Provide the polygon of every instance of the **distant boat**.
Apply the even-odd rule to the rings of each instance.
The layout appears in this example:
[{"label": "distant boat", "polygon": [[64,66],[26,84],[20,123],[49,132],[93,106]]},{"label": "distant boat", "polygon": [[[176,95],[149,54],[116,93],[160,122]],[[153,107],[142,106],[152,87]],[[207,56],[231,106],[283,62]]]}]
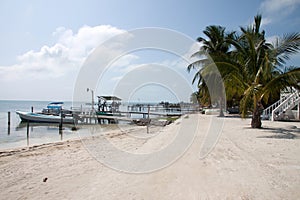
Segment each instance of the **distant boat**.
[{"label": "distant boat", "polygon": [[[18,114],[22,121],[28,122],[49,123],[60,123],[62,119],[63,121],[63,123],[74,123],[75,120],[74,117],[71,115],[73,111],[65,110],[62,108],[63,102],[52,102],[48,104],[47,108],[43,109],[41,113],[30,112],[16,111],[17,115]],[[63,117],[61,120],[61,113],[63,113]]]}]

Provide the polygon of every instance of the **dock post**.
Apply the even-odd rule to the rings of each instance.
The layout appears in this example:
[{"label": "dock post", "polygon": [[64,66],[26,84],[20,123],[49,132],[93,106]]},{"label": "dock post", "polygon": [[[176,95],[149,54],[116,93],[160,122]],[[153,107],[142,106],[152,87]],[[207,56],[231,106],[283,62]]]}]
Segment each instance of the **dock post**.
[{"label": "dock post", "polygon": [[63,112],[61,111],[60,115],[61,113],[61,117],[59,125],[59,130],[60,134],[63,128]]},{"label": "dock post", "polygon": [[8,112],[8,135],[10,135],[10,129],[11,119],[11,115],[10,114],[12,113]]},{"label": "dock post", "polygon": [[11,115],[10,114],[12,113],[8,112],[8,126],[10,126],[11,120],[10,122],[11,116],[10,118]]},{"label": "dock post", "polygon": [[89,114],[89,119],[88,117],[89,121],[88,123],[91,124],[92,118],[90,111]]},{"label": "dock post", "polygon": [[148,105],[148,114],[147,127],[147,135],[149,132],[150,118],[150,105]]},{"label": "dock post", "polygon": [[29,120],[27,120],[27,146],[29,146]]},{"label": "dock post", "polygon": [[59,132],[60,136],[60,140],[63,141],[63,133],[61,129]]}]

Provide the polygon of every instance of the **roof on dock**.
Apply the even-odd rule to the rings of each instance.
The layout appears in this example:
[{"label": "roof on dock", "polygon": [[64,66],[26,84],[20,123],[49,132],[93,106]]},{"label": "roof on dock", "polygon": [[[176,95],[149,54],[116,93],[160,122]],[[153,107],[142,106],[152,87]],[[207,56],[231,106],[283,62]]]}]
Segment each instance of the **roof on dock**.
[{"label": "roof on dock", "polygon": [[121,101],[122,99],[118,97],[114,96],[98,96],[98,98],[100,98],[110,101],[110,100],[117,101]]},{"label": "roof on dock", "polygon": [[64,102],[50,102],[49,105],[53,104],[54,105],[60,104],[64,104]]}]

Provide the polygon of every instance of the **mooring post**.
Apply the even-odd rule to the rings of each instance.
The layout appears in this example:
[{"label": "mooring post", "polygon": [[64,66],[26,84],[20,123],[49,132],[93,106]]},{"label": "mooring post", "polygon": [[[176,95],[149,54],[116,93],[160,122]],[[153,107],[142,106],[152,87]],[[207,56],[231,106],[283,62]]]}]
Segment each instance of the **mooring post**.
[{"label": "mooring post", "polygon": [[63,113],[61,110],[61,114],[60,112],[61,116],[59,126],[59,128],[60,134],[63,128]]},{"label": "mooring post", "polygon": [[91,124],[92,118],[92,116],[90,112],[89,115],[89,119],[88,123]]},{"label": "mooring post", "polygon": [[8,112],[8,135],[10,135],[10,131],[11,117],[10,112]]},{"label": "mooring post", "polygon": [[27,146],[29,146],[29,120],[27,120]]},{"label": "mooring post", "polygon": [[60,140],[63,141],[63,134],[62,130],[59,130]]},{"label": "mooring post", "polygon": [[11,122],[10,120],[11,116],[10,118],[11,115],[10,114],[12,113],[8,112],[8,126],[10,126],[10,122]]},{"label": "mooring post", "polygon": [[148,105],[148,114],[147,127],[147,135],[149,132],[150,118],[150,105]]}]

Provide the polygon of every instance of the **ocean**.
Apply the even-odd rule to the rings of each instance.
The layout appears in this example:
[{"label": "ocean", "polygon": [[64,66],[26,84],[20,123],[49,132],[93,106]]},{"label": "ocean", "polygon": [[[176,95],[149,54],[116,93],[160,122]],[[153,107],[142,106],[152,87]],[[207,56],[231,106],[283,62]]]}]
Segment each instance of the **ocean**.
[{"label": "ocean", "polygon": [[[79,139],[83,137],[100,135],[112,130],[120,130],[132,127],[132,125],[127,122],[121,122],[118,124],[82,124],[76,125],[77,130],[73,130],[74,125],[64,124],[62,131],[59,131],[59,124],[53,124],[29,123],[29,128],[27,128],[27,123],[22,122],[16,112],[17,110],[30,112],[33,106],[33,112],[38,112],[47,107],[50,102],[48,101],[16,101],[0,100],[0,150],[23,147],[55,142],[64,141],[72,139]],[[168,109],[168,111],[161,108],[156,108],[152,112],[161,113],[177,113],[179,112]],[[127,111],[131,105],[135,105],[138,103],[131,102],[120,106],[120,111]],[[63,107],[65,109],[70,109],[72,106],[72,102],[65,101]],[[134,111],[141,111],[147,113],[148,108],[146,106],[142,108],[136,107]],[[85,108],[91,109],[91,104],[79,103]],[[131,118],[142,118],[141,114],[131,114]],[[10,126],[8,126],[8,112],[10,112],[10,120],[11,118]],[[146,105],[157,105],[157,103],[143,103]],[[150,119],[158,117],[150,114]]]},{"label": "ocean", "polygon": [[[97,124],[93,125],[82,125],[78,126],[79,130],[72,130],[73,125],[65,125],[60,135],[58,124],[49,124],[29,123],[29,137],[27,137],[27,123],[21,122],[20,117],[15,113],[16,110],[25,111],[30,111],[33,106],[34,112],[41,111],[44,107],[45,109],[50,102],[46,101],[16,101],[0,100],[0,150],[20,147],[24,147],[48,143],[63,141],[71,139],[76,139],[87,136],[94,135],[102,134],[107,131],[117,129],[120,127],[112,124],[105,124],[101,125]],[[72,102],[64,102],[64,109],[70,109],[72,105]],[[11,114],[11,122],[9,127],[8,125],[8,112],[12,113]]]}]

